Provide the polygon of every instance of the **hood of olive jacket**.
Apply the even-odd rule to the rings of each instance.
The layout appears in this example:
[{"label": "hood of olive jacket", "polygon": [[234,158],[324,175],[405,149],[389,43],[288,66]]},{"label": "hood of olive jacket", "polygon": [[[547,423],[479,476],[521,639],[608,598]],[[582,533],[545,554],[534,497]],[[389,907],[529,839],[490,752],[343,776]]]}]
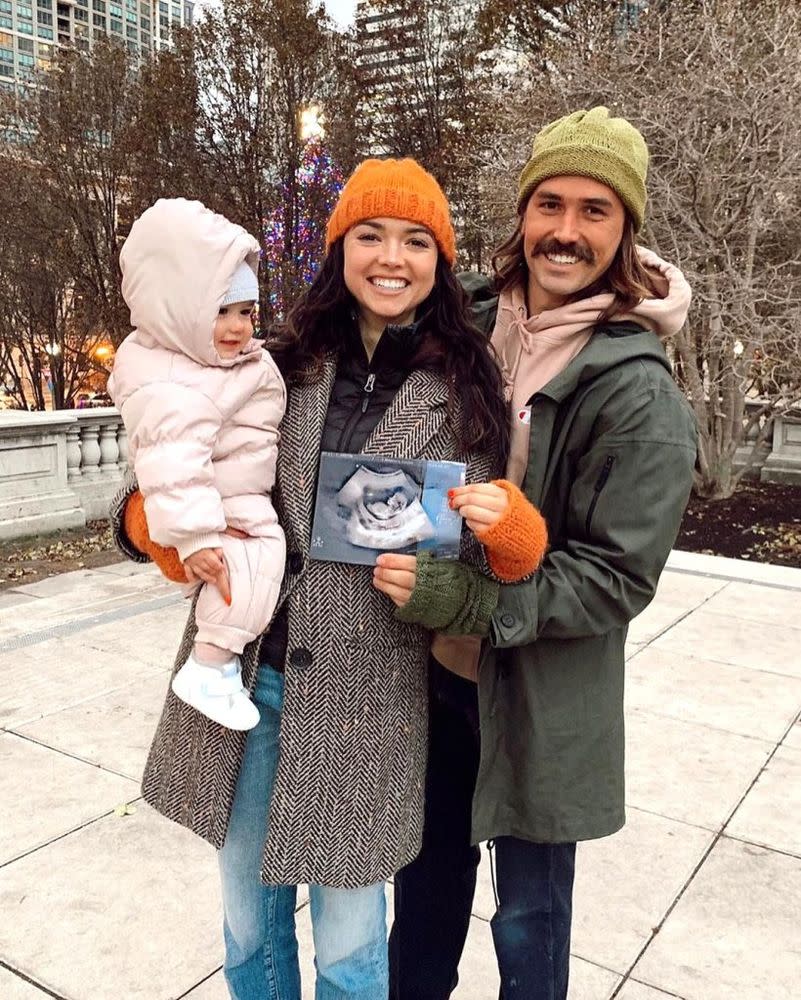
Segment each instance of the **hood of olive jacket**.
[{"label": "hood of olive jacket", "polygon": [[159,200],[135,221],[121,251],[122,294],[130,310],[134,330],[128,339],[148,347],[156,345],[185,355],[202,365],[233,367],[261,355],[261,343],[254,338],[235,358],[222,359],[213,345],[214,324],[223,298],[228,290],[236,268],[245,260],[258,273],[259,243],[241,227],[211,211],[198,201],[177,198]]},{"label": "hood of olive jacket", "polygon": [[664,341],[679,331],[685,321],[691,298],[691,290],[681,271],[646,248],[638,248],[640,260],[651,272],[660,289],[660,295],[640,301],[628,313],[616,312],[608,322],[599,323],[599,317],[612,306],[614,299],[611,293],[599,294],[529,316],[524,289],[520,285],[504,291],[494,301],[495,316],[490,339],[500,361],[507,400],[512,402],[510,445],[505,477],[520,486],[527,467],[529,447],[529,400],[560,375],[588,344],[597,329],[635,324],[637,330],[650,329]]}]

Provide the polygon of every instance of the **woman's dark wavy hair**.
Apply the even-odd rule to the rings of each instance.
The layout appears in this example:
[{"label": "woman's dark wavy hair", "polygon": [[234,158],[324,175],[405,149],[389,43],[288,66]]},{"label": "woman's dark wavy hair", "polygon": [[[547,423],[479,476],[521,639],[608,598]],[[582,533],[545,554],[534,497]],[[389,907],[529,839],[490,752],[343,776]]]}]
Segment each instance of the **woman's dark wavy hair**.
[{"label": "woman's dark wavy hair", "polygon": [[[441,254],[437,262],[434,286],[429,296],[417,309],[422,337],[409,365],[442,373],[448,385],[448,409],[453,416],[457,407],[461,405],[462,421],[454,421],[462,451],[493,449],[502,460],[506,454],[508,435],[508,418],[499,366],[487,338],[471,323],[468,298]],[[338,351],[358,309],[357,302],[345,285],[343,238],[332,245],[312,283],[292,307],[285,320],[270,331],[266,344],[289,384],[319,379],[325,355]]]},{"label": "woman's dark wavy hair", "polygon": [[[599,318],[600,322],[608,320],[616,313],[627,312],[645,298],[662,297],[660,292],[651,275],[641,262],[636,251],[636,226],[630,213],[626,210],[621,243],[608,269],[594,285],[579,291],[575,298],[582,299],[604,292],[613,292],[615,299]],[[496,290],[500,292],[519,284],[525,287],[528,279],[528,267],[525,259],[522,226],[527,203],[518,208],[518,224],[513,234],[496,249],[492,257],[492,262],[495,275]]]}]

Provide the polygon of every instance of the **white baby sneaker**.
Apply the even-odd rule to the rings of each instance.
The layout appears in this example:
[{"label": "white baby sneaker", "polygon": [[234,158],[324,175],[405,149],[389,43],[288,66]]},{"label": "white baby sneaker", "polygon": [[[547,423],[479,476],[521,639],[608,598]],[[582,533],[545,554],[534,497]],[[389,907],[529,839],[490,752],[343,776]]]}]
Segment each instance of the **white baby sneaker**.
[{"label": "white baby sneaker", "polygon": [[252,729],[258,724],[260,717],[257,707],[250,699],[243,685],[238,656],[220,667],[202,665],[191,653],[186,662],[173,677],[171,687],[176,696],[212,720],[233,730],[243,731]]}]

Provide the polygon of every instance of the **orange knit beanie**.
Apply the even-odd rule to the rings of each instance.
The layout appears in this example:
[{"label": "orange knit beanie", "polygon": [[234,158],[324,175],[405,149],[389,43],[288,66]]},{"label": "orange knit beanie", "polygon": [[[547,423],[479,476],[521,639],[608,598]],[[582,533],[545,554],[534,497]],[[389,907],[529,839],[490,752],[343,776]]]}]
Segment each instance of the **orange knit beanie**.
[{"label": "orange knit beanie", "polygon": [[344,186],[327,225],[326,250],[354,225],[367,219],[384,217],[409,220],[424,226],[431,231],[444,258],[452,266],[456,255],[455,236],[450,217],[448,202],[437,180],[412,158],[400,159],[367,159],[356,168]]}]

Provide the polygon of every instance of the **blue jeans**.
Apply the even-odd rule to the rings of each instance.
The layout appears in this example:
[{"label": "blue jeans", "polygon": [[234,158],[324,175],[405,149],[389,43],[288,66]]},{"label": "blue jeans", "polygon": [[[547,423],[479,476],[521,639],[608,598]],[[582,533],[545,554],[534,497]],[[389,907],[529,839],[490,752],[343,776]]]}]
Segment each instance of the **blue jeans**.
[{"label": "blue jeans", "polygon": [[[471,843],[471,806],[479,760],[477,686],[431,663],[430,744],[426,785],[426,809],[422,853],[395,876],[395,919],[390,940],[391,1000],[448,1000],[458,981],[458,968],[468,931],[480,853]],[[491,926],[501,982],[500,1000],[563,1000],[567,999],[573,887],[576,845],[534,843],[511,837],[498,837],[494,843],[498,904]]]},{"label": "blue jeans", "polygon": [[[224,846],[219,853],[224,912],[225,976],[232,1000],[302,1000],[295,924],[296,886],[267,886],[259,878],[271,795],[278,759],[280,716],[283,700],[284,675],[265,665],[260,666],[253,698],[260,711],[260,723],[249,733]],[[386,1000],[388,993],[385,890],[383,882],[361,889],[340,889],[311,885],[309,891],[317,977],[315,1000]]]}]

